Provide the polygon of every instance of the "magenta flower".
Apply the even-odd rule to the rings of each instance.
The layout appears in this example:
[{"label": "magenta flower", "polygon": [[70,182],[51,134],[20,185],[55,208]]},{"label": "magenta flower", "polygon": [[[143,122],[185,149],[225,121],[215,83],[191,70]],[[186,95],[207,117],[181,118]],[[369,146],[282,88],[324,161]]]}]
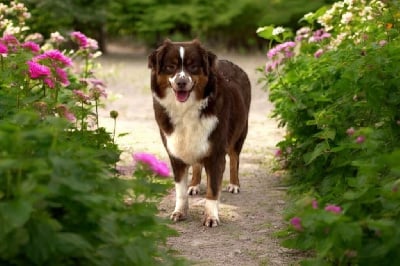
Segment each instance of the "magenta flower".
[{"label": "magenta flower", "polygon": [[46,77],[45,79],[44,77],[44,82],[49,88],[53,88],[55,87],[55,83],[54,80],[48,77]]},{"label": "magenta flower", "polygon": [[291,225],[293,226],[295,230],[299,231],[303,231],[303,228],[301,222],[301,218],[299,217],[293,217],[290,221]]},{"label": "magenta flower", "polygon": [[325,207],[325,211],[331,212],[336,214],[340,214],[342,210],[340,206],[332,205],[328,205]]},{"label": "magenta flower", "polygon": [[8,53],[8,49],[6,45],[0,42],[0,55],[6,55]]},{"label": "magenta flower", "polygon": [[66,56],[58,50],[49,50],[44,53],[33,58],[33,60],[38,61],[49,59],[54,64],[60,63],[60,65],[58,66],[62,67],[71,66],[72,64],[72,60],[68,57]]},{"label": "magenta flower", "polygon": [[38,53],[40,50],[40,46],[34,42],[32,41],[28,41],[24,43],[21,46],[24,48],[28,49],[33,52],[36,53]]},{"label": "magenta flower", "polygon": [[33,61],[29,61],[27,62],[29,69],[28,71],[30,78],[35,79],[41,78],[48,77],[51,73],[50,69],[46,66]]},{"label": "magenta flower", "polygon": [[147,153],[137,153],[133,154],[133,159],[137,162],[147,165],[154,174],[164,177],[168,177],[170,175],[170,171],[168,166],[165,162],[161,161],[158,160],[154,155]]},{"label": "magenta flower", "polygon": [[275,157],[279,157],[282,156],[282,150],[281,149],[277,149],[275,152]]},{"label": "magenta flower", "polygon": [[76,42],[81,48],[87,48],[89,44],[88,42],[88,38],[82,33],[78,31],[74,32],[72,32],[71,35],[72,40]]},{"label": "magenta flower", "polygon": [[364,142],[366,138],[364,137],[366,136],[361,135],[356,138],[356,143],[360,144]]},{"label": "magenta flower", "polygon": [[64,69],[56,67],[58,68],[56,68],[57,80],[59,80],[64,86],[68,86],[70,83],[67,76],[67,72]]}]

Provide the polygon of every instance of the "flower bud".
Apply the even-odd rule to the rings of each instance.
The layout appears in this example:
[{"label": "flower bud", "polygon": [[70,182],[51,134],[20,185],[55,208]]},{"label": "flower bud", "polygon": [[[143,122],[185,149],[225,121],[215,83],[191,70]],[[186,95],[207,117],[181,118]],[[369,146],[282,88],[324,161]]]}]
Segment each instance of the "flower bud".
[{"label": "flower bud", "polygon": [[114,119],[116,119],[118,116],[118,112],[114,110],[110,111],[110,117]]}]

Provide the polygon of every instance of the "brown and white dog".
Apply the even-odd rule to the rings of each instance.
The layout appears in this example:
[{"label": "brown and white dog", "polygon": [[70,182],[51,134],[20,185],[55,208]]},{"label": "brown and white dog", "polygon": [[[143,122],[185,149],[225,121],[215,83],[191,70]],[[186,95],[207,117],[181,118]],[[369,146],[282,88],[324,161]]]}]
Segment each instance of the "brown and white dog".
[{"label": "brown and white dog", "polygon": [[[218,211],[218,205],[227,153],[230,158],[230,183],[227,190],[233,193],[239,193],[239,181],[238,176],[239,156],[248,131],[248,115],[251,98],[251,86],[248,77],[244,71],[236,65],[226,60],[218,60],[212,52],[208,51],[196,40],[189,42],[172,42],[167,40],[156,50],[150,54],[148,63],[151,70],[151,85],[155,118],[158,124],[162,140],[169,156],[174,175],[176,192],[176,206],[170,218],[174,221],[184,220],[188,213],[188,195],[198,194],[202,168],[204,166],[207,177],[207,184],[204,225],[210,227],[216,226],[220,223]],[[193,175],[191,183],[188,188],[188,168],[193,165]]]}]

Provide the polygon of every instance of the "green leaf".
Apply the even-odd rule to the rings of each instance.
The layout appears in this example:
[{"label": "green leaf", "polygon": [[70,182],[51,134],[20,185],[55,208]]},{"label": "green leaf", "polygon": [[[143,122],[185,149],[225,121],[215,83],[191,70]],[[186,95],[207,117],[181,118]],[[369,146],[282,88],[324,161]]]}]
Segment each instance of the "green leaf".
[{"label": "green leaf", "polygon": [[304,160],[307,165],[314,161],[316,158],[322,155],[328,151],[329,149],[329,144],[326,142],[322,142],[318,144],[317,144],[313,151],[311,153],[307,153],[303,156]]},{"label": "green leaf", "polygon": [[4,202],[0,203],[0,235],[6,234],[16,228],[23,226],[29,219],[32,211],[32,207],[27,201],[19,200],[15,200],[10,202]]},{"label": "green leaf", "polygon": [[256,32],[259,37],[269,40],[271,40],[275,39],[275,37],[272,33],[274,29],[274,26],[272,25],[270,26],[266,26],[258,28]]},{"label": "green leaf", "polygon": [[328,140],[326,139],[334,140],[336,135],[336,130],[332,129],[325,129],[321,131],[314,135],[314,137],[321,139]]}]

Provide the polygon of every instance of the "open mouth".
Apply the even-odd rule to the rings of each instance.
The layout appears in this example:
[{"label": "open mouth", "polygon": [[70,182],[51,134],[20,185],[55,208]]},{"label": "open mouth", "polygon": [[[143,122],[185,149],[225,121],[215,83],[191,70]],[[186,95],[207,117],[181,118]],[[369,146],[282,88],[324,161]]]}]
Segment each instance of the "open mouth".
[{"label": "open mouth", "polygon": [[183,102],[187,101],[188,97],[189,98],[191,91],[190,89],[189,91],[183,90],[174,90],[174,91],[176,98],[179,102]]}]

